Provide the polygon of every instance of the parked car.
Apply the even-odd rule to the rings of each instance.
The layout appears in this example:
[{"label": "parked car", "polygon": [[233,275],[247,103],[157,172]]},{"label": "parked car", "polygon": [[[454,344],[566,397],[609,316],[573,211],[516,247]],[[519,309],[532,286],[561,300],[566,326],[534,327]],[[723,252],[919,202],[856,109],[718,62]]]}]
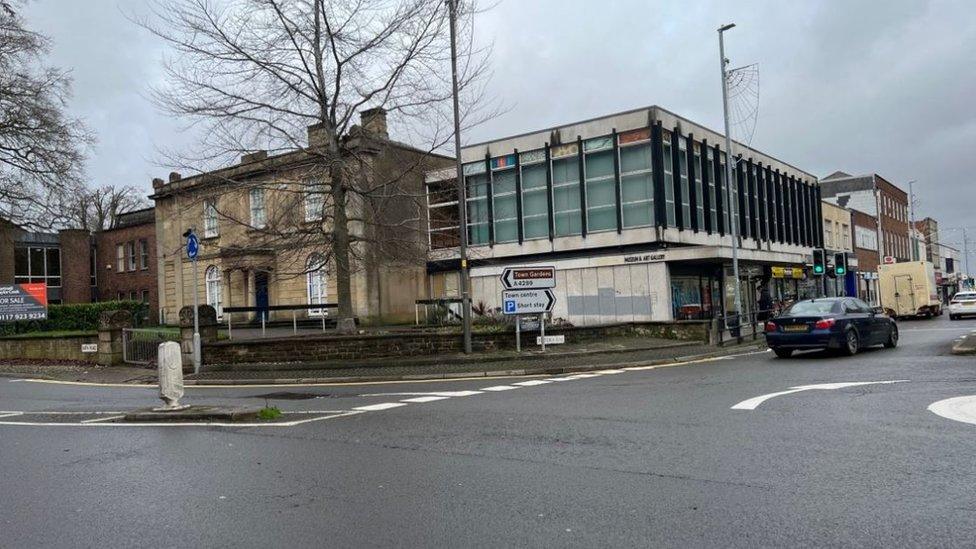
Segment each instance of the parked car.
[{"label": "parked car", "polygon": [[949,304],[950,320],[957,320],[963,316],[972,315],[976,315],[976,292],[957,292],[952,298]]},{"label": "parked car", "polygon": [[859,299],[846,297],[807,300],[796,302],[779,316],[765,323],[765,335],[768,346],[781,358],[788,358],[797,350],[835,349],[846,355],[853,355],[863,348],[875,345],[883,345],[888,348],[896,348],[898,341],[898,327],[893,319]]}]

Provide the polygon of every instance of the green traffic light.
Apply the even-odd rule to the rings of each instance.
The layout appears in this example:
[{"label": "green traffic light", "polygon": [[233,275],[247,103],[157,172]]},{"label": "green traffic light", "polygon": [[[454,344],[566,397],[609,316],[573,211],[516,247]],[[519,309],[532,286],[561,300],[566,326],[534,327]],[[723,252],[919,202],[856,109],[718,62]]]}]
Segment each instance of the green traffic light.
[{"label": "green traffic light", "polygon": [[814,268],[814,272],[817,274],[822,274],[824,271],[823,267],[820,265],[816,265]]}]

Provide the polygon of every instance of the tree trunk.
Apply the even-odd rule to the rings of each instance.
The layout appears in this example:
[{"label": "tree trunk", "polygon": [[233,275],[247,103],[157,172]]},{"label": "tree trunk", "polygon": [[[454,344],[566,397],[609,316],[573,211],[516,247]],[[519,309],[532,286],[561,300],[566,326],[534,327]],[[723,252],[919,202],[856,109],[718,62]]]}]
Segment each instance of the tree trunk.
[{"label": "tree trunk", "polygon": [[330,168],[331,190],[333,205],[332,249],[336,266],[336,280],[339,320],[354,318],[351,291],[350,243],[343,170],[341,161],[333,161]]}]

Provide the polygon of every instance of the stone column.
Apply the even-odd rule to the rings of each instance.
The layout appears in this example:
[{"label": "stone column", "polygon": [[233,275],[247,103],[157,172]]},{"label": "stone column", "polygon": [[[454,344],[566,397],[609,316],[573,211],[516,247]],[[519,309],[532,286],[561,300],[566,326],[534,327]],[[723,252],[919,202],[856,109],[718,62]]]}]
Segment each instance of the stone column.
[{"label": "stone column", "polygon": [[125,310],[102,311],[99,319],[97,364],[104,366],[111,366],[123,364],[123,346],[122,329],[132,328],[132,317],[130,312]]},{"label": "stone column", "polygon": [[[194,315],[193,306],[186,306],[181,309],[179,314],[180,328],[180,338],[182,357],[184,370],[193,368],[193,347]],[[203,364],[206,358],[206,344],[216,342],[218,324],[216,316],[216,311],[211,305],[199,305],[199,326]]]}]

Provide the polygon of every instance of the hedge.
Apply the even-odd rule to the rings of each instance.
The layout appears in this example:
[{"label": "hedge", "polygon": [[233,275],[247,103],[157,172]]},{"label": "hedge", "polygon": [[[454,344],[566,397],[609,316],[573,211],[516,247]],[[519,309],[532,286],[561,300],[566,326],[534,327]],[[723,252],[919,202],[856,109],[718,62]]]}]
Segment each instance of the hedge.
[{"label": "hedge", "polygon": [[59,305],[50,305],[48,309],[48,316],[47,320],[29,321],[21,321],[4,324],[0,324],[0,335],[11,335],[35,332],[58,331],[94,331],[98,329],[99,316],[103,311],[120,310],[128,310],[133,314],[133,323],[137,325],[147,316],[147,304],[139,301],[111,301],[94,303]]}]

